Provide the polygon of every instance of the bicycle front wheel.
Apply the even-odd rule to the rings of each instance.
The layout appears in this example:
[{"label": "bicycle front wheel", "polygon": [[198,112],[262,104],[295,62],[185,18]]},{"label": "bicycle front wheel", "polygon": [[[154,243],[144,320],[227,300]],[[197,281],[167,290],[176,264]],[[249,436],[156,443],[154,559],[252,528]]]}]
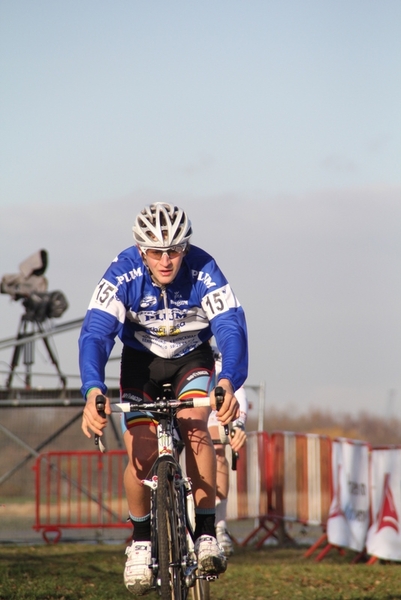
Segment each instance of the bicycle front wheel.
[{"label": "bicycle front wheel", "polygon": [[191,600],[210,600],[210,582],[205,579],[197,579],[195,585],[191,590]]},{"label": "bicycle front wheel", "polygon": [[186,545],[185,517],[182,499],[183,490],[180,484],[181,476],[175,464],[169,460],[164,460],[159,463],[156,471],[158,479],[156,506],[156,514],[159,569],[158,578],[160,582],[160,593],[162,600],[186,600],[188,592],[183,576],[184,568],[184,562],[187,556]]}]

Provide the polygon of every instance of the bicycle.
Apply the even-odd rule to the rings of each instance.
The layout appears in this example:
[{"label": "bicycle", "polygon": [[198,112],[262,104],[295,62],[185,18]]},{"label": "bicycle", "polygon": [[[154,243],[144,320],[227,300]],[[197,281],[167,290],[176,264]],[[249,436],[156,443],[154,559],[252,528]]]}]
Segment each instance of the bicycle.
[{"label": "bicycle", "polygon": [[[217,575],[207,575],[199,572],[194,548],[194,532],[195,510],[190,479],[186,475],[180,462],[180,455],[184,445],[179,436],[177,414],[181,409],[205,406],[210,406],[210,398],[189,398],[181,401],[171,398],[172,394],[171,386],[166,383],[163,398],[150,402],[145,402],[139,405],[134,402],[112,403],[111,408],[112,412],[150,412],[157,422],[158,455],[147,478],[142,482],[151,489],[151,508],[150,512],[151,526],[151,568],[153,576],[153,586],[158,592],[162,600],[186,600],[190,592],[193,600],[210,600],[209,582],[216,579]],[[219,411],[224,399],[224,389],[218,386],[215,390],[216,407]],[[95,401],[99,415],[104,416],[105,400],[100,394]],[[107,451],[100,436],[95,436],[95,442],[103,453]]]}]

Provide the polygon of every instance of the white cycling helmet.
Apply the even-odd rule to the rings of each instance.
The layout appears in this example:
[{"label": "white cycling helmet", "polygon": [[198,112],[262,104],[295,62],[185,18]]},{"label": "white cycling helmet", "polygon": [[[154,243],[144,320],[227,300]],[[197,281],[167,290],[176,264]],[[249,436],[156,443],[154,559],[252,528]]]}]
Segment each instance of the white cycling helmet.
[{"label": "white cycling helmet", "polygon": [[139,247],[144,248],[166,248],[175,245],[179,245],[188,243],[192,233],[191,223],[186,214],[181,208],[167,203],[158,202],[145,207],[137,216],[134,224],[132,228],[134,238]]}]

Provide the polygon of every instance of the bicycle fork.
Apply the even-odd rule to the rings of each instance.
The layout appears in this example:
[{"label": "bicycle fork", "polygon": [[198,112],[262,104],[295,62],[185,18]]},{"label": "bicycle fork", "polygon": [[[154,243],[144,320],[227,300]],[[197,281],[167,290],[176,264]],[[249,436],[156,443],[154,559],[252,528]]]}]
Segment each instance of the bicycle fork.
[{"label": "bicycle fork", "polygon": [[[196,557],[194,551],[194,546],[191,533],[188,528],[186,534],[188,555],[182,556],[182,562],[180,566],[183,571],[183,575],[186,588],[194,587],[197,577],[196,571],[198,567]],[[189,526],[193,533],[195,525],[195,507],[190,478],[186,477],[180,477],[176,474],[174,482],[174,487],[178,490],[181,488],[184,492],[184,499],[186,504],[185,509],[185,516],[188,522],[184,524]],[[158,486],[158,476],[154,475],[149,479],[142,480],[142,484],[150,488],[153,495],[156,491]],[[156,558],[152,558],[152,572],[157,575],[158,566]]]}]

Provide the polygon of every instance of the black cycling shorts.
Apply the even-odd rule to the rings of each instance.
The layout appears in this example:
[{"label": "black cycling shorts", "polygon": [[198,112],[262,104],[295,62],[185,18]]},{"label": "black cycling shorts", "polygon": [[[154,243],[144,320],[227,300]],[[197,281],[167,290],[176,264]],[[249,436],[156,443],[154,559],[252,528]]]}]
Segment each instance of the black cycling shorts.
[{"label": "black cycling shorts", "polygon": [[[215,362],[210,344],[206,342],[184,356],[173,359],[162,358],[148,352],[139,351],[127,346],[123,347],[121,362],[120,380],[121,396],[123,401],[137,401],[137,402],[154,400],[163,395],[163,384],[169,383],[172,387],[174,398],[183,399],[187,397],[204,397],[209,395],[215,384],[214,370]],[[152,421],[151,416],[147,417],[139,411],[134,413],[125,413],[125,425],[122,421],[123,431],[139,424]]]}]

